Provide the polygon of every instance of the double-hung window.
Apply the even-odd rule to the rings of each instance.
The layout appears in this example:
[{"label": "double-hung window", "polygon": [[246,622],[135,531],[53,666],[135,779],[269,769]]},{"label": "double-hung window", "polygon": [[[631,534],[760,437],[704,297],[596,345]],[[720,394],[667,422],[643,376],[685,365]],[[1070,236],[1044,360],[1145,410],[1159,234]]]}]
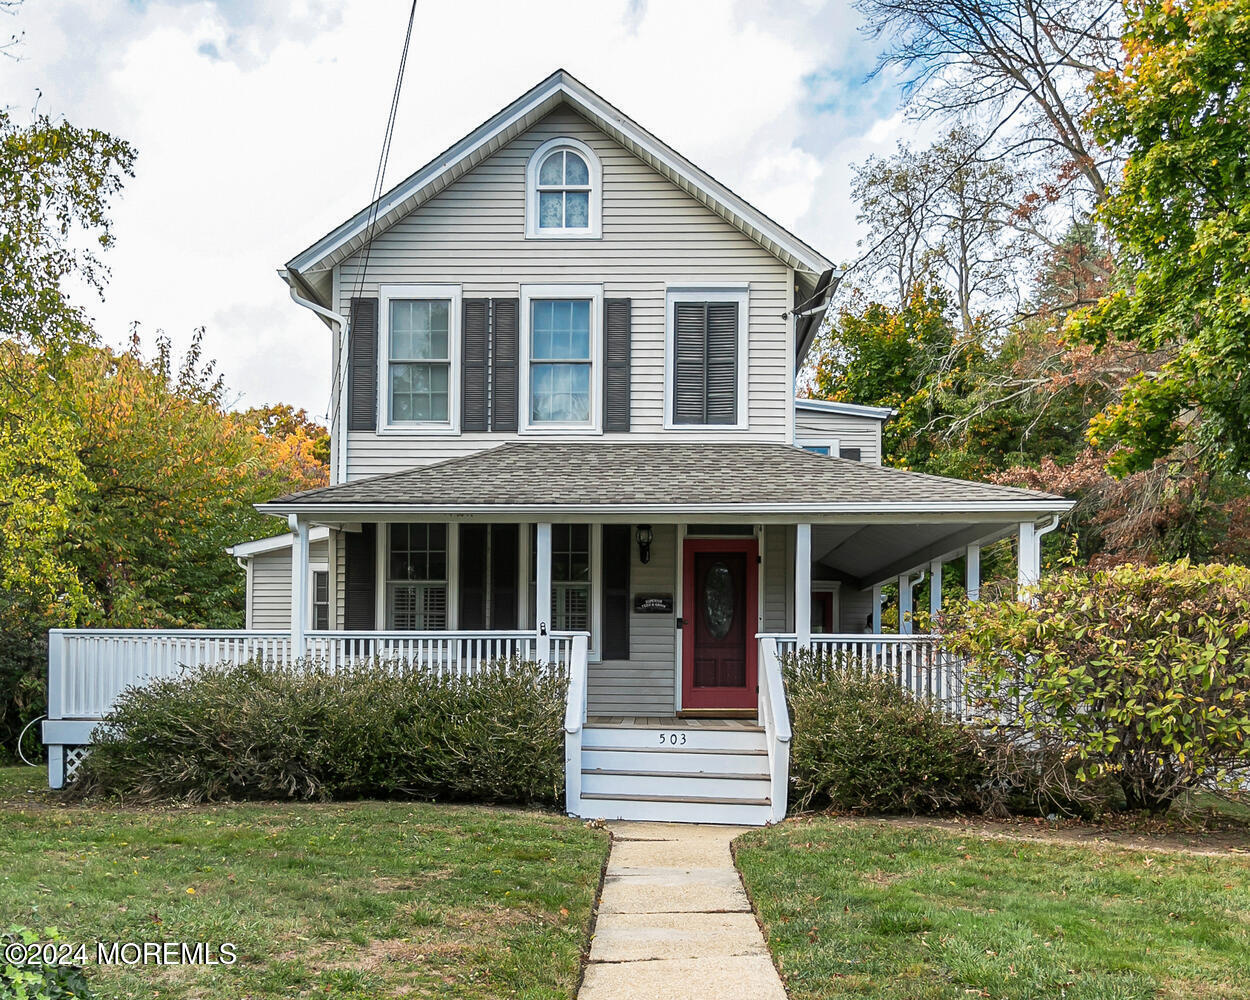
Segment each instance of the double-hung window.
[{"label": "double-hung window", "polygon": [[329,588],[329,571],[319,569],[312,572],[312,629],[317,630],[329,630],[330,599]]},{"label": "double-hung window", "polygon": [[523,331],[523,430],[597,429],[599,425],[597,364],[602,292],[598,286],[522,286]]},{"label": "double-hung window", "polygon": [[448,586],[447,524],[397,523],[389,525],[386,567],[386,621],[388,629],[405,631],[440,630],[447,628]]},{"label": "double-hung window", "polygon": [[746,425],[747,315],[748,294],[744,286],[720,288],[669,289],[667,299],[667,384],[666,425],[670,427],[742,427]]},{"label": "double-hung window", "polygon": [[384,429],[420,428],[424,431],[455,431],[457,423],[457,350],[460,292],[457,286],[397,285],[381,288],[383,325],[380,349],[380,384],[382,423]]}]

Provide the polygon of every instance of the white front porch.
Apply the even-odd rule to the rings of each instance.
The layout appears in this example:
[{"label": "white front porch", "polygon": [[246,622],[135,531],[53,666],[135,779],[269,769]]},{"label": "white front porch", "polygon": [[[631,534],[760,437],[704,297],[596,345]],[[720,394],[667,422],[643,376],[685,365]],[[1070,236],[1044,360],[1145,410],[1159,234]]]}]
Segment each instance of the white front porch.
[{"label": "white front porch", "polygon": [[[628,524],[629,572],[615,577],[626,580],[625,656],[606,656],[604,596],[612,569],[604,564],[602,525],[589,525],[586,630],[556,629],[560,568],[553,573],[552,536],[558,522],[534,523],[532,551],[519,553],[512,588],[523,627],[511,629],[314,629],[309,551],[310,523],[295,522],[290,557],[290,620],[288,629],[210,630],[56,630],[50,636],[48,721],[43,726],[52,788],[70,779],[92,732],[125,688],[207,665],[262,660],[277,669],[298,669],[310,661],[332,669],[364,663],[384,669],[464,677],[502,659],[546,661],[570,679],[565,719],[567,811],[577,816],[761,823],[785,817],[790,729],[779,657],[797,648],[815,648],[859,667],[888,673],[918,695],[932,698],[957,715],[963,712],[960,666],[942,652],[936,636],[910,634],[911,593],[921,572],[938,576],[953,557],[965,562],[969,595],[976,597],[980,546],[1009,533],[1019,534],[1019,582],[1026,585],[1038,579],[1038,529],[1034,522],[995,522],[966,526],[938,520],[929,525],[885,524],[896,545],[920,541],[905,560],[882,551],[866,525],[790,523],[696,525],[675,523]],[[691,588],[694,553],[738,553],[751,583],[736,598],[743,645],[742,702],[695,706],[691,630],[707,609]],[[881,634],[881,594],[887,580],[899,587],[900,632]],[[333,525],[330,534],[332,568],[346,577],[342,557],[353,525]],[[454,569],[448,569],[444,601],[449,610],[463,607]],[[863,573],[846,571],[858,537],[874,554],[856,556]],[[447,564],[451,568],[460,524],[447,523]],[[603,724],[603,717],[648,719],[640,725]],[[374,592],[375,623],[385,622],[385,603]],[[877,631],[843,630],[870,617]],[[717,718],[734,717],[735,726],[708,725]],[[374,566],[375,578],[385,587],[383,567]],[[510,537],[530,537],[525,524]],[[392,522],[376,525],[384,538]],[[387,551],[375,540],[379,561]]]}]

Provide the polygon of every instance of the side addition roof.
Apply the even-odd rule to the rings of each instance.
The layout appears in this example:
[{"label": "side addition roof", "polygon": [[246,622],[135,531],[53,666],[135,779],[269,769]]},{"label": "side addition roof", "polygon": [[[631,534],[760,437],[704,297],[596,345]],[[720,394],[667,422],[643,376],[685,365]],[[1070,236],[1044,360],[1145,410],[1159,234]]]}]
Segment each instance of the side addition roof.
[{"label": "side addition roof", "polygon": [[291,495],[256,507],[264,513],[305,515],[350,520],[368,514],[596,515],[605,516],[688,514],[752,517],[763,515],[861,515],[1006,514],[1026,516],[1066,511],[1072,504],[1066,499],[1041,492],[939,477],[812,454],[796,447],[777,443],[708,443],[513,442],[489,450],[427,466]]},{"label": "side addition roof", "polygon": [[[833,265],[821,254],[670,147],[561,68],[386,193],[376,203],[375,233],[385,231],[563,104],[567,104],[662,175],[801,274],[801,285],[810,295],[821,275]],[[374,205],[370,204],[289,261],[282,276],[329,306],[331,273],[334,265],[351,256],[365,244]]]}]

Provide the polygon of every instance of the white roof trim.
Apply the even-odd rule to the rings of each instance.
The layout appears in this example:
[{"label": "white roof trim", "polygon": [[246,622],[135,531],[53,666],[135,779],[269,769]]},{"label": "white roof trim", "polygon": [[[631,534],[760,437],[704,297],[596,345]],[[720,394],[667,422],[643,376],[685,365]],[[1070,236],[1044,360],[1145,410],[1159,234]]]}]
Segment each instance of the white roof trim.
[{"label": "white roof trim", "polygon": [[707,517],[714,515],[749,520],[767,516],[782,516],[789,520],[849,515],[858,517],[940,515],[940,520],[950,516],[1004,515],[1004,520],[1067,511],[1075,505],[1072,500],[1024,497],[1010,501],[902,501],[809,503],[802,502],[721,504],[649,504],[645,503],[516,505],[510,504],[432,504],[382,503],[328,504],[271,502],[254,505],[259,512],[283,516],[291,514],[312,518],[325,517],[358,522],[363,515],[420,515],[441,518],[459,515],[489,515],[521,518],[558,514],[562,516],[594,516],[622,518],[638,514],[691,515]]},{"label": "white roof trim", "polygon": [[[240,543],[226,549],[227,553],[237,558],[249,558],[256,555],[288,549],[293,545],[294,539],[293,533],[288,533]],[[329,528],[324,526],[311,527],[309,534],[310,543],[329,539]]]},{"label": "white roof trim", "polygon": [[[383,232],[565,101],[571,104],[593,121],[599,128],[788,265],[818,273],[833,264],[808,245],[655,137],[562,69],[552,75],[378,199],[374,231]],[[371,204],[288,262],[288,269],[299,274],[328,268],[351,255],[361,245],[369,227]]]},{"label": "white roof trim", "polygon": [[897,409],[850,403],[811,399],[795,399],[796,408],[810,411],[834,413],[850,416],[866,417],[884,421],[897,414]]}]

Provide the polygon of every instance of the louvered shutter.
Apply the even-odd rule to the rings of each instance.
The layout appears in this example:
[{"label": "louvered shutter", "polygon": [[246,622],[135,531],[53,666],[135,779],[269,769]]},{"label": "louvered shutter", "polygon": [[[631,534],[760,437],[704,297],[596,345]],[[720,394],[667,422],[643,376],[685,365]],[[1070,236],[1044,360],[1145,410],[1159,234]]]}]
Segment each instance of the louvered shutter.
[{"label": "louvered shutter", "polygon": [[466,299],[463,303],[461,378],[462,383],[461,400],[461,430],[466,431],[487,431],[489,342],[488,319],[489,299]]},{"label": "louvered shutter", "polygon": [[348,630],[375,630],[376,600],[376,524],[363,524],[361,532],[343,532],[345,565],[344,592],[344,628]]},{"label": "louvered shutter", "polygon": [[673,370],[674,386],[673,422],[677,424],[701,424],[705,422],[706,341],[705,334],[705,307],[703,303],[679,302],[674,305],[674,355]]},{"label": "louvered shutter", "polygon": [[461,524],[459,532],[459,629],[477,630],[486,628],[487,535],[490,525],[480,524]]},{"label": "louvered shutter", "polygon": [[631,337],[631,299],[605,299],[604,430],[609,432],[630,430]]},{"label": "louvered shutter", "polygon": [[602,527],[603,599],[603,660],[628,660],[630,656],[630,595],[631,525],[607,524]]},{"label": "louvered shutter", "polygon": [[738,307],[737,303],[708,303],[706,309],[706,404],[705,423],[710,424],[737,424],[737,403]]},{"label": "louvered shutter", "polygon": [[490,592],[491,628],[497,630],[512,630],[518,627],[519,524],[496,524],[492,526],[490,557]]},{"label": "louvered shutter", "polygon": [[498,432],[515,432],[518,428],[519,364],[519,299],[494,299],[492,303],[491,416],[491,430]]},{"label": "louvered shutter", "polygon": [[377,424],[377,388],[378,300],[373,298],[352,298],[350,309],[351,320],[348,353],[348,429],[353,430],[374,430]]}]

